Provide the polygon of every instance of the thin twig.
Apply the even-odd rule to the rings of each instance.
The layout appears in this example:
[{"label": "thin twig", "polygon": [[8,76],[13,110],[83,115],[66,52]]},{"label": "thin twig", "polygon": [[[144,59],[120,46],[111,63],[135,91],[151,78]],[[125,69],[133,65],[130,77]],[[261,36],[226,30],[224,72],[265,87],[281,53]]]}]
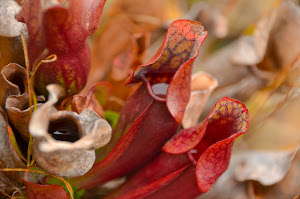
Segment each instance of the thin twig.
[{"label": "thin twig", "polygon": [[[29,63],[28,50],[26,40],[24,36],[24,35],[21,34],[21,36],[24,52],[25,61],[26,69],[27,82],[28,90],[29,103],[29,107],[31,107],[33,102],[32,99],[31,81],[30,80],[30,68]],[[30,165],[31,154],[32,146],[32,137],[30,133],[30,135],[29,142],[27,152],[27,167],[31,166]],[[32,111],[32,109],[29,109],[29,117],[31,117]]]},{"label": "thin twig", "polygon": [[9,198],[13,199],[13,197],[4,192],[0,191],[0,195],[1,194],[8,197]]}]

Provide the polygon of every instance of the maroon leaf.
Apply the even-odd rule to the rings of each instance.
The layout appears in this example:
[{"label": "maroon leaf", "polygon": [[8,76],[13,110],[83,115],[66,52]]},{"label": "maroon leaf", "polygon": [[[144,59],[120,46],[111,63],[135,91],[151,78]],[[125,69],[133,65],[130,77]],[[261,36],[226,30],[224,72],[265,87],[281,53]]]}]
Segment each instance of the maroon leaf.
[{"label": "maroon leaf", "polygon": [[[45,184],[45,183],[47,176],[46,174],[41,173],[29,172],[25,172],[24,175],[23,180],[25,184],[25,186],[26,194],[27,198],[42,199],[51,199],[55,198],[60,199],[68,199],[69,197],[68,195],[62,187],[58,185],[53,185]],[[29,168],[32,170],[42,171],[42,170],[36,167],[34,168]]]},{"label": "maroon leaf", "polygon": [[[55,62],[43,64],[37,71],[35,77],[36,87],[39,92],[46,94],[46,85],[53,83],[61,85],[69,96],[79,92],[85,86],[90,68],[90,50],[86,42],[87,37],[95,32],[100,22],[101,13],[106,0],[95,0],[87,1],[75,0],[69,1],[68,8],[58,3],[54,5],[42,5],[40,1],[28,0],[24,2],[23,8],[18,16],[19,20],[24,20],[27,25],[29,31],[28,48],[31,65],[34,65],[40,61],[40,59],[47,55],[56,54],[58,59]],[[43,52],[48,48],[48,53]]]},{"label": "maroon leaf", "polygon": [[143,83],[126,102],[121,112],[119,121],[113,134],[113,138],[107,146],[103,147],[102,154],[105,158],[101,161],[96,163],[92,169],[85,176],[74,179],[74,183],[79,185],[84,188],[90,188],[101,184],[107,181],[124,175],[140,167],[159,153],[164,143],[175,133],[179,123],[181,122],[185,108],[189,100],[192,65],[199,52],[200,46],[207,34],[200,23],[187,20],[178,20],[171,24],[168,30],[165,40],[156,55],[146,64],[137,67],[134,72],[127,81],[128,86],[142,81]]},{"label": "maroon leaf", "polygon": [[[202,124],[188,129],[184,129],[167,142],[163,149],[164,151],[157,158],[135,174],[130,178],[119,188],[106,198],[120,198],[125,199],[134,198],[138,195],[141,198],[154,198],[159,199],[178,198],[189,199],[194,198],[203,193],[208,191],[218,178],[228,167],[232,148],[234,142],[237,137],[243,134],[247,131],[249,126],[248,119],[248,112],[245,106],[238,101],[225,97],[218,101],[211,113]],[[172,180],[165,181],[171,176],[174,176]],[[179,172],[181,174],[174,175]]]}]

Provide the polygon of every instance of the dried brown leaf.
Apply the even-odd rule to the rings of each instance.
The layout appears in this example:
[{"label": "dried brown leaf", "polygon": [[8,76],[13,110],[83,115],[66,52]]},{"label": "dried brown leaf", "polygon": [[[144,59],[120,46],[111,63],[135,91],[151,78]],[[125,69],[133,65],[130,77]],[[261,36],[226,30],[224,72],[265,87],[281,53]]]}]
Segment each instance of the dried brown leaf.
[{"label": "dried brown leaf", "polygon": [[[88,88],[95,83],[106,79],[110,72],[113,65],[114,65],[113,60],[120,58],[120,56],[124,55],[130,46],[134,44],[139,44],[140,38],[146,37],[152,31],[158,28],[162,23],[164,19],[164,8],[166,4],[166,0],[154,0],[150,1],[144,0],[130,0],[128,1],[118,0],[111,8],[108,12],[109,14],[109,19],[103,27],[101,32],[95,40],[92,51],[91,70],[85,90],[87,93]],[[139,53],[133,57],[137,56],[139,58],[146,49],[142,46],[138,46],[137,53]],[[128,70],[121,72],[127,77]],[[135,63],[135,66],[139,65],[141,63]]]},{"label": "dried brown leaf", "polygon": [[191,91],[191,96],[189,102],[185,111],[184,116],[182,123],[182,124],[184,128],[188,128],[198,124],[199,119],[209,97],[214,90],[218,85],[218,83],[216,79],[207,73],[203,72],[198,72],[192,76]]},{"label": "dried brown leaf", "polygon": [[247,180],[252,180],[256,181],[265,186],[269,186],[277,183],[283,179],[286,175],[291,165],[291,162],[294,158],[298,150],[294,151],[264,151],[256,152],[256,151],[244,153],[239,157],[240,164],[236,166],[235,171],[235,178],[240,182],[249,181]]},{"label": "dried brown leaf", "polygon": [[49,96],[48,101],[33,113],[29,126],[29,130],[33,137],[33,157],[40,166],[47,171],[58,176],[72,177],[84,175],[93,165],[95,158],[95,149],[105,145],[110,140],[111,134],[111,128],[108,123],[108,122],[101,118],[93,111],[89,109],[86,109],[78,115],[77,113],[70,111],[57,111],[53,106],[64,93],[63,89],[57,85],[48,85]]},{"label": "dried brown leaf", "polygon": [[[233,154],[229,169],[220,178],[214,187],[208,193],[201,197],[201,199],[212,199],[216,198],[229,199],[244,199],[255,198],[272,199],[293,198],[298,194],[299,188],[299,172],[300,156],[299,149],[295,151],[251,151]],[[236,179],[246,180],[242,183]]]},{"label": "dried brown leaf", "polygon": [[187,13],[184,18],[190,19],[192,20],[196,20],[202,23],[206,29],[210,32],[217,38],[223,38],[227,35],[228,31],[228,24],[226,17],[224,16],[220,10],[215,7],[212,6],[205,2],[201,2],[193,5]]},{"label": "dried brown leaf", "polygon": [[[27,93],[20,95],[13,95],[8,97],[6,101],[5,108],[9,117],[9,119],[14,128],[15,128],[25,141],[28,142],[30,136],[28,128],[31,116],[31,114],[34,110],[34,106],[29,107],[29,97]],[[45,101],[44,97],[38,97],[38,101],[41,102]],[[37,104],[37,107],[41,106],[41,104]]]},{"label": "dried brown leaf", "polygon": [[26,92],[27,90],[27,85],[26,70],[17,64],[11,63],[4,67],[1,72],[0,77],[0,83],[1,87],[0,92],[0,105],[3,109],[5,107],[5,103],[7,98],[11,95],[19,95]]},{"label": "dried brown leaf", "polygon": [[[9,139],[8,130],[8,123],[6,114],[2,109],[0,106],[0,169],[5,168],[25,168],[25,165],[26,166],[18,156],[14,150]],[[17,190],[23,186],[22,183],[22,173],[18,172],[1,172],[0,170],[0,191],[7,193],[12,193],[12,192]]]}]

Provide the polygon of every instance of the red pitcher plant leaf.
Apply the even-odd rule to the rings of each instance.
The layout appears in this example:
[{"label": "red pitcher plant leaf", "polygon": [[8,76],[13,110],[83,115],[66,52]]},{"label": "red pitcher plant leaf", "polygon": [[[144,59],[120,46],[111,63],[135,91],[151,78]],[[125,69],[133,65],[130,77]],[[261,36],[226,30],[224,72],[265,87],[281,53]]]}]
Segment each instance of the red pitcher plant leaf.
[{"label": "red pitcher plant leaf", "polygon": [[[68,95],[72,95],[78,93],[85,86],[90,68],[90,50],[85,39],[96,31],[99,26],[102,10],[106,0],[93,0],[87,1],[75,0],[69,1],[66,7],[61,3],[46,2],[31,0],[25,0],[23,7],[18,16],[18,19],[25,22],[27,26],[29,35],[28,40],[28,49],[30,62],[32,66],[39,62],[41,58],[54,53],[57,57],[57,61],[50,63],[46,63],[39,67],[35,75],[36,89],[43,94],[47,94],[46,85],[52,83],[56,83],[63,87]],[[46,48],[49,52],[45,51]]]},{"label": "red pitcher plant leaf", "polygon": [[169,199],[174,198],[189,199],[194,198],[208,191],[219,177],[228,168],[232,149],[235,139],[246,132],[249,126],[248,117],[248,111],[242,103],[227,97],[225,97],[218,101],[209,115],[202,124],[186,129],[180,131],[164,145],[162,153],[158,157],[132,176],[114,192],[106,198],[130,199],[134,198],[161,199]]},{"label": "red pitcher plant leaf", "polygon": [[119,121],[113,133],[113,137],[110,143],[103,147],[102,156],[104,159],[96,163],[91,170],[85,176],[73,179],[74,183],[82,188],[91,188],[99,185],[112,179],[123,176],[140,167],[159,153],[164,143],[173,136],[177,128],[183,117],[184,111],[189,100],[191,84],[191,74],[193,62],[198,55],[200,46],[207,35],[202,25],[197,22],[186,20],[179,20],[172,23],[167,32],[164,42],[154,57],[147,63],[137,67],[125,84],[130,85],[142,82],[140,86],[129,98],[121,111]]},{"label": "red pitcher plant leaf", "polygon": [[40,171],[38,172],[34,172],[26,171],[24,174],[23,179],[25,186],[26,194],[27,198],[44,199],[51,199],[55,198],[60,199],[69,199],[69,195],[66,192],[61,186],[57,185],[51,185],[47,183],[47,177],[49,177],[43,170],[37,167],[31,167],[30,170]]}]

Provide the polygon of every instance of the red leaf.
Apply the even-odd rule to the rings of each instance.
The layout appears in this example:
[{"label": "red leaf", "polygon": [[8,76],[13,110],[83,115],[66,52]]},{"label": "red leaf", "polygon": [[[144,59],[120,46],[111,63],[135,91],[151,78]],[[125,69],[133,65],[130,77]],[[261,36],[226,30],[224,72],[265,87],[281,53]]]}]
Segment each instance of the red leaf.
[{"label": "red leaf", "polygon": [[37,71],[35,75],[36,88],[40,93],[47,94],[46,85],[53,83],[61,85],[69,96],[78,93],[85,86],[90,68],[90,50],[86,42],[87,37],[95,32],[100,22],[101,13],[106,0],[93,0],[87,1],[75,0],[69,1],[68,8],[58,3],[48,8],[39,1],[28,0],[24,2],[23,8],[18,16],[19,20],[24,20],[29,31],[28,46],[29,57],[31,65],[37,64],[43,58],[47,55],[43,50],[48,49],[48,56],[54,53],[57,57],[57,61],[50,63],[44,63]]},{"label": "red leaf", "polygon": [[[154,199],[185,198],[189,199],[194,198],[204,192],[208,191],[218,178],[228,167],[233,143],[237,137],[243,134],[247,131],[249,126],[248,119],[248,112],[245,106],[238,101],[225,97],[218,101],[213,110],[202,124],[191,128],[182,130],[169,141],[164,147],[165,150],[175,154],[163,152],[155,159],[131,177],[119,188],[115,192],[108,196],[108,198],[135,198],[136,194],[142,192],[143,194],[140,198]],[[180,171],[182,173],[176,176],[170,181],[163,183],[167,177]],[[146,187],[153,187],[153,189],[149,189]],[[176,147],[180,148],[177,151]]]},{"label": "red leaf", "polygon": [[[248,131],[249,125],[248,111],[245,106],[241,103],[235,100],[225,97],[218,101],[213,110],[207,119],[208,121],[208,125],[206,134],[207,136],[203,138],[202,143],[204,145],[211,145],[203,152],[198,160],[196,168],[196,173],[198,185],[201,191],[207,192],[222,173],[224,173],[229,165],[231,154],[232,147],[234,142],[237,137]],[[195,147],[198,153],[194,153],[192,156],[197,158],[201,152],[204,148],[198,145],[199,146]]]},{"label": "red leaf", "polygon": [[[120,121],[114,132],[122,131],[121,126],[125,126],[124,130],[130,128],[109,154],[106,158],[99,162],[95,163],[93,167],[87,174],[82,177],[75,178],[73,182],[83,188],[88,189],[99,185],[109,180],[122,176],[139,167],[154,156],[159,153],[160,150],[165,141],[171,137],[176,130],[178,125],[172,117],[163,103],[153,102],[153,99],[145,93],[145,86],[141,86],[128,101],[128,104],[133,104],[143,108],[144,109],[137,109],[133,110],[134,106],[129,107],[125,104],[124,108],[131,111],[124,113],[121,112],[120,117],[129,116],[125,119],[130,123],[124,123]],[[136,113],[142,110],[142,111],[135,120]],[[132,125],[129,119],[135,119]]]},{"label": "red leaf", "polygon": [[[157,155],[160,151],[163,145],[175,132],[183,116],[183,111],[188,103],[190,91],[190,75],[193,61],[198,54],[200,45],[206,36],[206,32],[203,32],[203,28],[200,23],[187,20],[178,20],[170,25],[164,43],[158,52],[148,64],[138,66],[127,82],[127,84],[132,84],[145,81],[126,102],[120,114],[120,118],[116,128],[113,133],[113,137],[111,141],[107,146],[103,147],[102,155],[109,154],[101,161],[96,163],[92,169],[85,176],[74,179],[75,183],[86,189],[94,187],[112,179],[123,176],[134,170],[139,168]],[[179,106],[180,111],[176,111],[172,105]],[[176,101],[174,96],[182,98],[177,98],[178,102]],[[181,80],[184,75],[185,81]],[[170,108],[167,104],[171,104]]]},{"label": "red leaf", "polygon": [[184,111],[188,102],[190,94],[191,75],[192,67],[194,61],[198,55],[200,46],[206,37],[208,32],[204,32],[203,26],[198,22],[186,20],[179,20],[172,23],[169,28],[164,41],[162,45],[154,57],[147,63],[136,68],[134,72],[129,78],[126,83],[128,85],[147,80],[151,86],[160,83],[171,84],[168,88],[166,99],[168,108],[173,117],[178,123],[182,120]]},{"label": "red leaf", "polygon": [[202,124],[192,127],[188,129],[184,129],[178,133],[164,145],[163,150],[164,151],[168,153],[175,154],[185,153],[186,152],[192,149],[200,142],[204,135],[206,130],[207,123],[206,119]]},{"label": "red leaf", "polygon": [[[24,175],[24,179],[26,194],[27,198],[32,199],[51,199],[55,198],[60,199],[68,199],[69,197],[68,195],[62,187],[57,185],[52,185],[40,184],[45,180],[46,176],[45,174],[30,172],[25,172]],[[37,170],[41,170],[37,168],[32,168],[30,169]]]}]

